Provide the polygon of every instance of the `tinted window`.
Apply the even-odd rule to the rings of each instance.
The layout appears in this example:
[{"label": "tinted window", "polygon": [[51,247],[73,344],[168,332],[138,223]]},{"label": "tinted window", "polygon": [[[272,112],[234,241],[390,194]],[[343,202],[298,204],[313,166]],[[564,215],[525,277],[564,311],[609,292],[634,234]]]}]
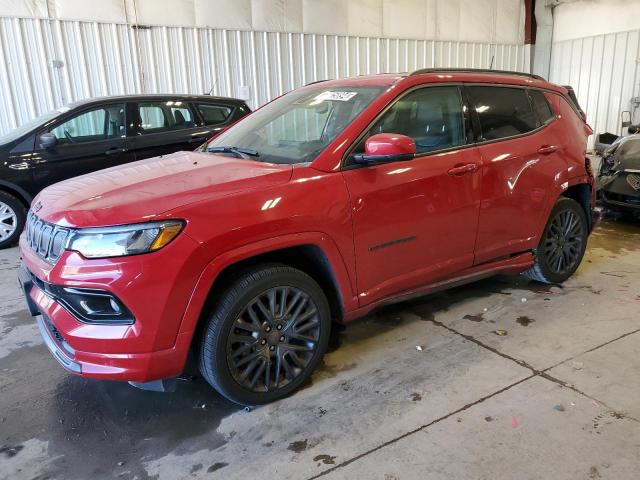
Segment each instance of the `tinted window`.
[{"label": "tinted window", "polygon": [[68,120],[54,128],[50,132],[57,137],[59,144],[83,143],[123,137],[125,136],[125,113],[124,104],[116,104],[114,105],[102,106],[82,113]]},{"label": "tinted window", "polygon": [[166,101],[164,102],[142,102],[138,104],[138,112],[140,120],[139,129],[140,134],[156,133],[165,131],[176,130],[195,127],[192,113],[187,105],[180,101]]},{"label": "tinted window", "polygon": [[468,87],[470,98],[478,114],[481,126],[483,140],[492,140],[514,136],[534,130],[538,126],[525,89],[517,88],[493,87],[483,87]]},{"label": "tinted window", "polygon": [[202,117],[206,125],[213,125],[223,123],[227,120],[233,109],[227,106],[206,104],[197,104],[196,106]]},{"label": "tinted window", "polygon": [[[466,143],[464,119],[460,94],[458,87],[427,87],[412,92],[399,99],[373,126],[366,137],[380,133],[395,133],[409,136],[415,141],[417,153],[424,153],[458,146]],[[364,140],[357,150],[364,151]]]},{"label": "tinted window", "polygon": [[170,113],[173,120],[173,127],[177,129],[178,128],[190,128],[194,126],[192,115],[189,109],[185,106],[181,107],[170,107]]},{"label": "tinted window", "polygon": [[162,107],[152,104],[139,104],[140,126],[140,130],[144,131],[148,131],[160,129],[165,129],[169,127],[169,122]]},{"label": "tinted window", "polygon": [[554,114],[545,96],[541,91],[531,90],[529,92],[533,109],[538,121],[538,125],[542,125],[554,118]]}]

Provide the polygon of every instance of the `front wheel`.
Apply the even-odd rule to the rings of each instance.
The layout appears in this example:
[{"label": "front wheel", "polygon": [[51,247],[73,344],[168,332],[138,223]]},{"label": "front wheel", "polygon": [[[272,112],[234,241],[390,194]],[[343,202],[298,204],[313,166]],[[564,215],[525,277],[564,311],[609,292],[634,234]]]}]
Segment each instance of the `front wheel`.
[{"label": "front wheel", "polygon": [[545,283],[562,283],[574,273],[580,264],[585,252],[588,234],[587,220],[584,210],[580,204],[573,199],[562,197],[555,203],[536,252],[536,264],[524,274],[533,280]]},{"label": "front wheel", "polygon": [[230,400],[243,405],[254,405],[268,403],[288,395],[302,385],[309,377],[320,361],[327,347],[331,320],[328,302],[322,290],[314,280],[302,271],[283,265],[264,265],[253,269],[240,276],[223,292],[206,325],[201,345],[199,362],[202,375],[216,390]]},{"label": "front wheel", "polygon": [[0,249],[6,248],[17,242],[18,238],[22,231],[26,220],[26,210],[20,200],[13,196],[5,192],[0,191]]}]

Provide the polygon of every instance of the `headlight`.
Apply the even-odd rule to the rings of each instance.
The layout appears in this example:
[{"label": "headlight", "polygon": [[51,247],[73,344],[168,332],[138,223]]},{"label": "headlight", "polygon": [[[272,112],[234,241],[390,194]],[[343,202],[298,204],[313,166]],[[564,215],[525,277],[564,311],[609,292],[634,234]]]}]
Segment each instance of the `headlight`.
[{"label": "headlight", "polygon": [[110,227],[104,227],[80,229],[72,234],[66,246],[67,250],[75,250],[87,258],[101,258],[133,255],[151,252],[161,249],[172,241],[180,232],[184,225],[183,221],[154,222]]}]

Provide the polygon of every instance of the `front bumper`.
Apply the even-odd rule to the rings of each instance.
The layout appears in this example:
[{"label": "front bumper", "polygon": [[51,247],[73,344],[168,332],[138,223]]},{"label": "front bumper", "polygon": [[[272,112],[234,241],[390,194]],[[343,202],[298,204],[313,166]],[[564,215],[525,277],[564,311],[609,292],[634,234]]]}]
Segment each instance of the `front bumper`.
[{"label": "front bumper", "polygon": [[180,359],[190,346],[190,336],[179,334],[177,343],[169,349],[147,353],[123,354],[110,354],[77,350],[70,345],[61,331],[57,328],[49,315],[56,317],[65,316],[65,311],[52,299],[30,281],[28,271],[22,266],[18,274],[21,286],[25,294],[28,309],[35,319],[44,342],[51,353],[61,366],[71,373],[91,378],[129,381],[143,383],[159,379],[174,377],[180,373],[184,364]]},{"label": "front bumper", "polygon": [[[35,318],[44,341],[54,357],[67,371],[85,377],[142,383],[177,376],[182,372],[191,346],[192,332],[180,332],[182,318],[200,271],[185,272],[184,257],[162,251],[142,256],[109,260],[86,260],[74,252],[65,252],[55,265],[51,265],[35,255],[21,238],[21,250],[23,264],[18,273],[29,311]],[[129,324],[99,324],[83,321],[46,289],[47,285],[76,288],[99,289],[112,293],[130,309],[136,321]],[[197,249],[195,242],[185,236],[181,246],[174,242],[186,254]]]},{"label": "front bumper", "polygon": [[612,210],[632,212],[640,212],[640,190],[632,186],[632,182],[626,177],[638,176],[637,172],[623,171],[615,171],[612,175],[606,176],[601,176],[599,180],[599,191],[598,189],[600,203],[604,206]]}]

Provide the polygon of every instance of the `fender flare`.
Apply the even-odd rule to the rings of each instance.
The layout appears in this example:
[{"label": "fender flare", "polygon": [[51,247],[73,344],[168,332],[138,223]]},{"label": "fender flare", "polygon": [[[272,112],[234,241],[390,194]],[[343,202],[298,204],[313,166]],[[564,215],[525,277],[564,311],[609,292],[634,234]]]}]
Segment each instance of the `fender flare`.
[{"label": "fender flare", "polygon": [[0,180],[0,190],[6,191],[11,194],[15,195],[17,194],[18,199],[26,203],[27,208],[32,203],[33,198],[27,191],[15,184],[2,180]]},{"label": "fender flare", "polygon": [[350,274],[341,253],[333,239],[328,235],[322,232],[305,232],[269,238],[238,247],[218,255],[205,266],[196,283],[182,319],[178,334],[193,333],[196,328],[213,283],[222,271],[232,265],[259,255],[286,248],[310,245],[318,247],[323,253],[327,259],[333,275],[344,312],[348,312],[357,308],[357,297],[354,293],[355,289],[355,278]]}]

